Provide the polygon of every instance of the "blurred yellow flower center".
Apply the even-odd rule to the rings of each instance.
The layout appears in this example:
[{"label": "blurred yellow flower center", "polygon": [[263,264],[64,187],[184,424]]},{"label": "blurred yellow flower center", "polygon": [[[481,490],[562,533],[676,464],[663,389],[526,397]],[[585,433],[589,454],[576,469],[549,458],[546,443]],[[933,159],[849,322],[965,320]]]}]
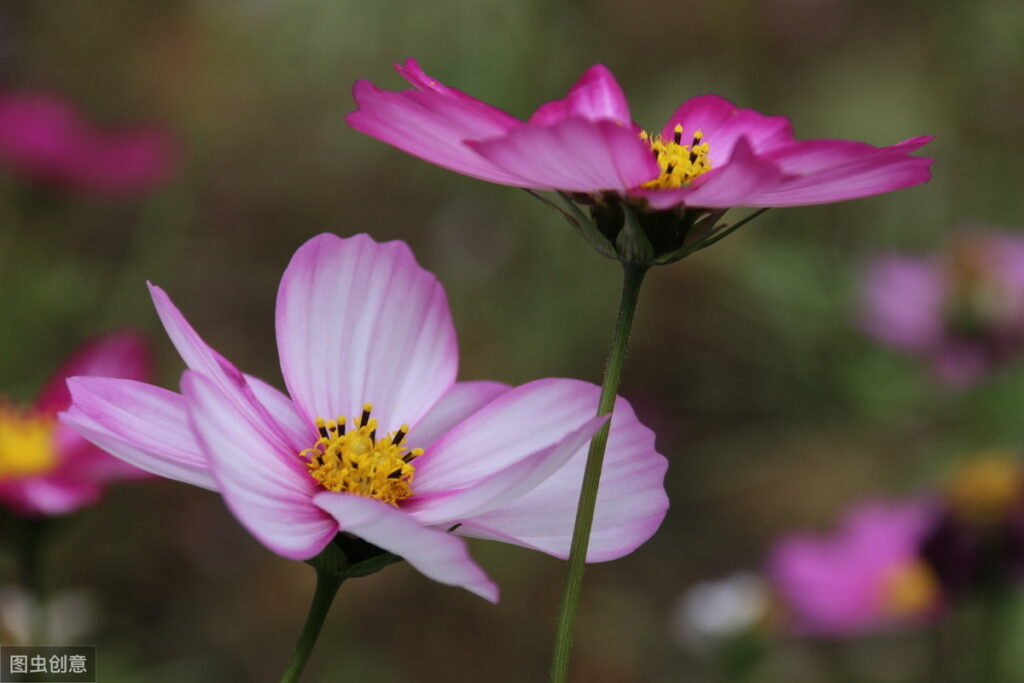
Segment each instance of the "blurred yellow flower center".
[{"label": "blurred yellow flower center", "polygon": [[921,615],[936,605],[939,597],[939,585],[933,571],[922,562],[914,561],[896,567],[883,578],[882,595],[884,609],[892,616],[902,617]]},{"label": "blurred yellow flower center", "polygon": [[993,451],[982,455],[963,465],[954,472],[947,489],[947,497],[955,513],[968,522],[984,525],[996,523],[1003,519],[1020,503],[1024,489],[1024,479],[1020,465],[1008,452]]},{"label": "blurred yellow flower center", "polygon": [[52,469],[57,463],[57,456],[53,437],[55,424],[51,417],[34,414],[16,407],[0,403],[0,479],[27,477],[44,473]]},{"label": "blurred yellow flower center", "polygon": [[312,448],[304,450],[298,455],[305,459],[309,474],[327,490],[374,498],[395,506],[402,500],[412,495],[411,485],[415,470],[410,462],[424,453],[421,449],[408,449],[402,443],[410,427],[404,426],[378,440],[376,433],[378,420],[370,417],[373,405],[365,404],[358,422],[353,421],[352,429],[346,429],[347,421],[345,415],[329,421],[318,417],[316,424],[320,437]]},{"label": "blurred yellow flower center", "polygon": [[695,131],[689,144],[683,145],[683,126],[676,124],[672,140],[667,140],[660,135],[652,136],[645,131],[640,133],[640,137],[649,147],[661,170],[661,176],[643,184],[642,187],[650,189],[672,189],[687,185],[696,178],[710,170],[712,166],[711,161],[708,157],[709,143],[701,142],[704,134],[699,130]]}]

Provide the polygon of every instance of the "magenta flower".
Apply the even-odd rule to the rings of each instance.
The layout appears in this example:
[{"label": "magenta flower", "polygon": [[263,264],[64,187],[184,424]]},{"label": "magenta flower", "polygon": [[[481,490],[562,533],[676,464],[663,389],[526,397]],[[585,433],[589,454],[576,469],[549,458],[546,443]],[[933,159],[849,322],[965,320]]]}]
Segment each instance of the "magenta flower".
[{"label": "magenta flower", "polygon": [[826,537],[800,534],[787,537],[778,542],[771,554],[768,571],[794,631],[807,634],[843,637],[920,621],[934,614],[940,605],[939,585],[933,572],[920,556],[921,545],[934,524],[937,512],[930,502],[915,500],[906,502],[868,502],[857,505],[846,514],[837,533]]},{"label": "magenta flower", "polygon": [[[202,341],[160,288],[151,287],[157,312],[186,365],[181,395],[142,383],[114,379],[74,378],[68,383],[75,401],[62,420],[116,456],[157,474],[219,491],[240,522],[267,547],[286,558],[305,560],[318,555],[333,539],[354,536],[403,558],[431,579],[465,588],[492,601],[497,599],[497,588],[469,556],[460,535],[500,540],[562,557],[567,556],[588,440],[606,418],[594,418],[599,388],[569,379],[544,379],[513,388],[494,382],[455,382],[459,355],[446,295],[434,276],[420,267],[404,242],[379,244],[364,235],[346,239],[321,234],[298,249],[282,279],[277,300],[277,336],[282,372],[291,397],[240,371]],[[589,561],[610,560],[629,553],[654,534],[668,507],[662,483],[667,463],[654,449],[654,434],[638,422],[630,404],[619,398],[612,424],[609,456],[604,467]]]},{"label": "magenta flower", "polygon": [[173,154],[169,138],[164,132],[150,129],[135,129],[115,131],[101,131],[85,120],[71,104],[57,96],[45,94],[0,93],[0,160],[13,170],[42,183],[92,194],[112,196],[132,195],[146,191],[163,182],[173,166]]},{"label": "magenta flower", "polygon": [[762,115],[714,95],[697,96],[681,104],[660,131],[649,133],[633,122],[625,95],[609,70],[601,64],[590,67],[563,99],[544,104],[525,122],[425,75],[415,59],[395,68],[414,87],[406,91],[383,91],[363,79],[353,86],[358,109],[346,117],[352,127],[422,159],[463,174],[504,185],[601,197],[610,193],[653,210],[693,207],[722,210],[732,207],[774,207],[828,203],[880,194],[929,181],[931,159],[909,155],[932,139],[919,136],[882,149],[865,143],[830,139],[797,141],[787,117]]},{"label": "magenta flower", "polygon": [[109,376],[138,380],[150,379],[150,357],[143,339],[130,331],[102,337],[84,345],[63,364],[48,381],[32,405],[25,408],[0,397],[0,503],[18,515],[34,517],[64,514],[97,501],[102,495],[105,486],[114,481],[142,477],[145,473],[110,456],[89,443],[73,430],[57,423],[57,414],[69,406],[70,396],[64,380],[73,375]]},{"label": "magenta flower", "polygon": [[940,379],[952,385],[970,384],[1017,357],[1024,351],[1024,238],[1014,234],[982,233],[962,237],[953,241],[943,253],[919,256],[884,255],[874,259],[865,270],[862,280],[862,300],[861,323],[866,332],[886,345],[926,359]]}]

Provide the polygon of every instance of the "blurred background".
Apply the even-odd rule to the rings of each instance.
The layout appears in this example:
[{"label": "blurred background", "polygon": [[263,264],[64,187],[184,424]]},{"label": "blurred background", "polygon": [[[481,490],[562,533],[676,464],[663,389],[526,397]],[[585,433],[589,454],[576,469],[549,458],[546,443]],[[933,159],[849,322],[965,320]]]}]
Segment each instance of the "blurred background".
[{"label": "blurred background", "polygon": [[[677,601],[692,585],[741,570],[762,571],[775,540],[795,529],[827,532],[858,499],[904,497],[941,487],[956,463],[979,451],[1024,449],[1024,371],[1012,343],[970,378],[954,382],[935,369],[934,346],[899,348],[865,329],[862,291],[874,257],[896,251],[947,264],[954,234],[1013,234],[1024,222],[1024,4],[1002,0],[893,2],[877,0],[659,0],[640,6],[606,0],[522,1],[189,0],[176,2],[7,0],[0,7],[0,82],[5,93],[55,97],[103,132],[148,130],[163,142],[150,181],[97,187],[7,161],[0,172],[0,392],[27,402],[61,359],[92,334],[138,326],[153,339],[161,385],[176,389],[183,366],[160,329],[143,284],[148,278],[166,289],[208,342],[249,372],[281,386],[273,334],[273,307],[278,278],[295,248],[322,231],[406,240],[448,289],[462,352],[461,378],[519,383],[548,375],[600,381],[618,291],[618,266],[592,252],[555,213],[520,191],[471,180],[415,160],[345,126],[355,78],[393,89],[404,86],[390,64],[411,56],[441,80],[524,118],[542,102],[560,97],[589,64],[603,62],[616,72],[640,124],[655,129],[687,97],[713,91],[761,112],[790,116],[800,138],[838,136],[885,146],[922,133],[937,136],[923,152],[936,158],[932,183],[898,193],[831,206],[774,210],[717,247],[649,275],[622,387],[671,463],[666,484],[673,505],[659,534],[632,556],[588,569],[572,680],[617,683],[734,680],[781,681],[940,681],[926,672],[935,652],[930,628],[898,628],[840,638],[800,637],[775,616],[760,626],[754,666],[723,664],[722,648],[686,636]],[[90,629],[77,641],[99,646],[102,681],[276,681],[303,622],[314,572],[269,553],[236,523],[217,496],[179,484],[156,480],[114,488],[101,504],[60,522],[47,552],[45,581],[51,592],[88,593]],[[503,588],[498,607],[397,565],[343,587],[308,669],[306,681],[538,681],[546,676],[564,564],[547,556],[493,543],[472,542],[472,552]],[[14,557],[0,555],[0,582],[15,582]],[[945,654],[951,676],[959,659],[955,633]]]}]

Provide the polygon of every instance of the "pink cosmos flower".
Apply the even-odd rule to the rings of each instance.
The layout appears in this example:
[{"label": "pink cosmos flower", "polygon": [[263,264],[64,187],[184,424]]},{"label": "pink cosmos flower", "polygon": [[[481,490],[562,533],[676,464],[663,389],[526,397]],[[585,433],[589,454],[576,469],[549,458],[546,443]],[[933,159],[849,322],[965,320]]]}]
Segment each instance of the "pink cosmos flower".
[{"label": "pink cosmos flower", "polygon": [[85,120],[71,104],[58,96],[46,94],[2,93],[0,97],[0,159],[12,169],[40,182],[83,192],[109,196],[138,194],[152,188],[164,180],[173,166],[173,155],[169,137],[161,131],[144,129],[101,131]]},{"label": "pink cosmos flower", "polygon": [[938,583],[933,571],[920,558],[921,545],[934,524],[937,512],[931,502],[915,500],[904,502],[864,502],[852,508],[843,519],[837,533],[827,537],[799,534],[784,538],[776,544],[770,556],[769,573],[794,630],[806,634],[844,637],[922,620],[936,613],[940,599]]},{"label": "pink cosmos flower", "polygon": [[1024,349],[1024,236],[995,232],[964,235],[956,239],[941,253],[920,256],[882,255],[869,262],[862,278],[861,325],[867,333],[887,345],[925,358],[941,380],[953,385],[968,385],[1019,356]]},{"label": "pink cosmos flower", "polygon": [[65,362],[46,383],[31,407],[22,407],[0,396],[0,503],[21,516],[42,516],[64,514],[97,501],[108,483],[145,476],[145,473],[110,456],[89,443],[73,430],[57,423],[57,414],[69,406],[70,396],[64,380],[73,375],[92,375],[144,380],[150,377],[150,359],[144,340],[133,332],[121,332],[102,337],[84,345]]},{"label": "pink cosmos flower", "polygon": [[788,118],[762,115],[714,95],[702,95],[683,102],[660,131],[648,133],[633,122],[623,91],[605,65],[589,68],[563,99],[544,104],[525,122],[428,76],[413,59],[395,68],[414,87],[405,91],[383,91],[363,79],[353,86],[357,109],[346,117],[352,127],[422,159],[463,174],[504,185],[593,196],[605,201],[609,193],[656,211],[684,206],[716,209],[820,204],[871,196],[929,181],[931,159],[909,155],[932,139],[919,136],[881,149],[865,143],[830,139],[796,141]]},{"label": "pink cosmos flower", "polygon": [[[282,278],[277,300],[277,343],[288,396],[237,369],[202,341],[160,288],[150,287],[157,311],[171,339],[187,365],[180,394],[128,380],[76,378],[69,382],[74,401],[62,421],[118,457],[157,474],[219,491],[240,522],[269,549],[287,558],[303,560],[317,556],[339,533],[354,536],[401,557],[433,580],[463,587],[492,601],[497,599],[497,588],[469,556],[462,535],[514,543],[560,557],[567,556],[588,440],[606,418],[595,418],[599,387],[568,379],[544,379],[513,388],[494,382],[455,382],[459,357],[446,294],[434,276],[420,267],[404,242],[376,243],[363,234],[346,240],[325,233],[299,248]],[[654,449],[654,434],[639,422],[627,401],[617,400],[588,560],[611,560],[630,552],[655,533],[669,505],[662,484],[667,462]]]}]

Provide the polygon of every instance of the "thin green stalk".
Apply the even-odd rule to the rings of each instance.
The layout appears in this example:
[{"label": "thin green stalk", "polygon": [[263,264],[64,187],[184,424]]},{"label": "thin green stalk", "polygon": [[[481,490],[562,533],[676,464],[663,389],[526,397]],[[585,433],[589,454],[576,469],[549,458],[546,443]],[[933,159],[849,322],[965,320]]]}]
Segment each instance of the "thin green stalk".
[{"label": "thin green stalk", "polygon": [[325,618],[329,611],[334,598],[345,577],[339,574],[318,571],[315,591],[302,632],[292,654],[289,667],[281,679],[281,683],[293,683],[299,680],[322,628]]},{"label": "thin green stalk", "polygon": [[30,633],[31,645],[46,645],[47,624],[46,619],[45,596],[42,571],[43,564],[42,559],[44,542],[46,533],[46,520],[27,518],[20,520],[20,537],[18,541],[18,570],[21,584],[31,598]]},{"label": "thin green stalk", "polygon": [[[598,488],[610,427],[610,419],[595,435],[591,442],[584,473],[571,545],[564,591],[562,598],[550,676],[551,683],[564,683],[567,679],[574,629],[578,610],[586,557],[593,520]],[[606,415],[612,412],[617,394],[623,365],[628,347],[630,333],[642,283],[647,267],[623,262],[623,283],[611,350],[604,374],[597,415]]]}]

